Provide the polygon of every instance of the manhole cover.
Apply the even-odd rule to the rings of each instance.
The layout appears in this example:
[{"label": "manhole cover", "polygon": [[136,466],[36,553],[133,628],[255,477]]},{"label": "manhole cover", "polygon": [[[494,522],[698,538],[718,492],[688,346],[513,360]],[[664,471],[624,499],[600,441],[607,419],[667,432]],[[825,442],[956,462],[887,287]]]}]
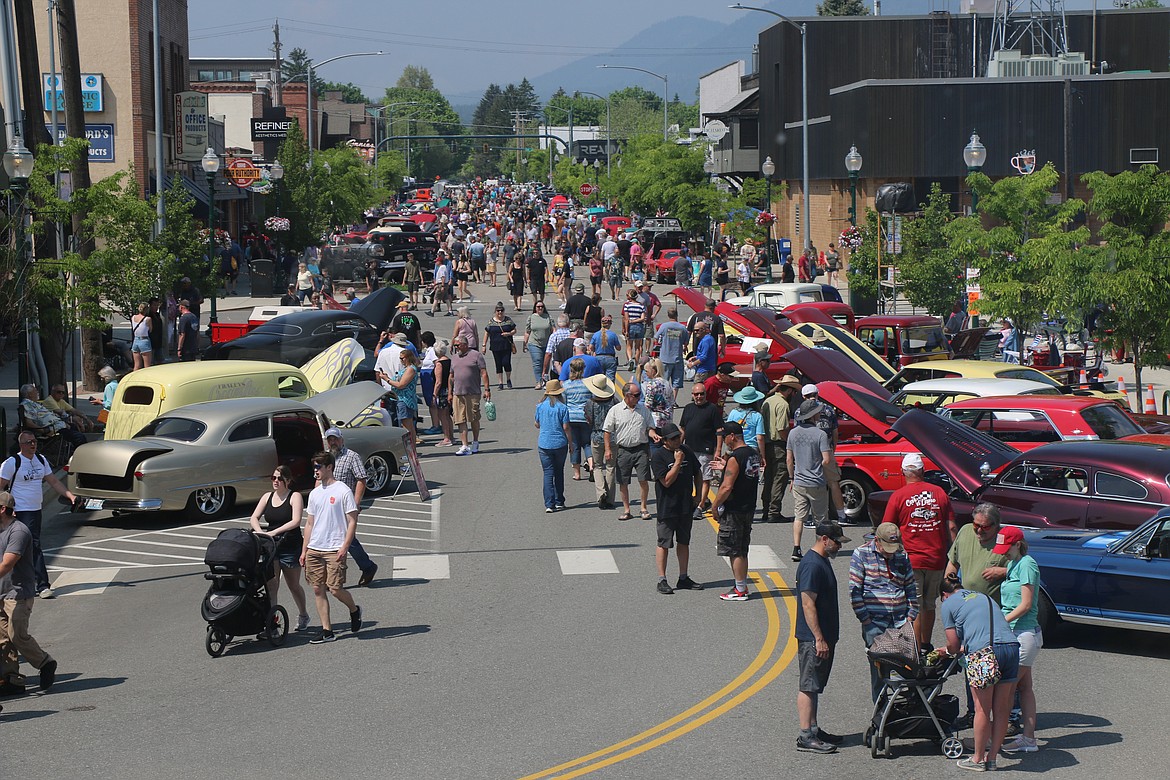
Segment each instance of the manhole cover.
[{"label": "manhole cover", "polygon": [[67,707],[67,711],[76,712],[80,712],[91,711],[96,709],[96,705],[82,705],[68,708]]}]

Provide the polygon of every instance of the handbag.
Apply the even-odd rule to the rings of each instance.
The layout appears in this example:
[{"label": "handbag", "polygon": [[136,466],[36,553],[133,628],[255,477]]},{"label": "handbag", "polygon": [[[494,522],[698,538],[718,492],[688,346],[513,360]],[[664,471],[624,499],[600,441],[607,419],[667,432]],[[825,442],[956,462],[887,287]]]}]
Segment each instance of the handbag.
[{"label": "handbag", "polygon": [[104,424],[107,422],[109,413],[107,409],[103,409],[99,411],[97,418],[97,422],[100,424]]},{"label": "handbag", "polygon": [[490,400],[486,400],[483,405],[484,413],[488,421],[495,421],[497,416],[496,405]]},{"label": "handbag", "polygon": [[967,663],[966,674],[969,685],[974,688],[982,689],[994,686],[1001,680],[1001,673],[994,650],[994,617],[993,613],[994,605],[990,597],[984,596],[988,599],[989,611],[989,629],[991,633],[990,642],[988,646],[978,651],[968,654],[966,659]]}]

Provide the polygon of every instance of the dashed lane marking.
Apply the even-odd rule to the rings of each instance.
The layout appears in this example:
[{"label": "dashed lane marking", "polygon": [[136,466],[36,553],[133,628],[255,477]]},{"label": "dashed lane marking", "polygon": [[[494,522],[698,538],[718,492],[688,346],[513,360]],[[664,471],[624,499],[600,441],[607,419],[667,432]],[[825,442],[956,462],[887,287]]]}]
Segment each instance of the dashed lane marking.
[{"label": "dashed lane marking", "polygon": [[428,580],[451,579],[449,556],[444,554],[431,554],[429,555],[394,555],[393,561],[392,579],[411,579]]},{"label": "dashed lane marking", "polygon": [[558,550],[557,554],[562,574],[566,575],[615,574],[619,572],[616,562],[611,551],[607,549],[601,550]]}]

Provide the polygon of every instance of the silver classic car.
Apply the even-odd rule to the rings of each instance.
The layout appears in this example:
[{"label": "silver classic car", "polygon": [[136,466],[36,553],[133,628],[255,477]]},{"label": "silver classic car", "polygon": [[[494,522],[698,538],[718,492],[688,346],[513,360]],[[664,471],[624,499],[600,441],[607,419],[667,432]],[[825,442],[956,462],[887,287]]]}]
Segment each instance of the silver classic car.
[{"label": "silver classic car", "polygon": [[360,382],[316,395],[303,402],[276,398],[242,398],[206,402],[180,407],[157,417],[131,439],[93,442],[78,448],[67,466],[69,484],[82,509],[124,511],[186,510],[194,519],[213,519],[227,513],[237,502],[254,502],[271,488],[271,471],[281,463],[293,471],[293,489],[307,490],[313,486],[311,457],[325,448],[324,431],[334,425],[343,431],[347,447],[363,457],[367,474],[367,491],[373,495],[387,489],[394,475],[408,473],[404,429],[384,424],[388,419],[378,405],[390,392],[373,382]]}]

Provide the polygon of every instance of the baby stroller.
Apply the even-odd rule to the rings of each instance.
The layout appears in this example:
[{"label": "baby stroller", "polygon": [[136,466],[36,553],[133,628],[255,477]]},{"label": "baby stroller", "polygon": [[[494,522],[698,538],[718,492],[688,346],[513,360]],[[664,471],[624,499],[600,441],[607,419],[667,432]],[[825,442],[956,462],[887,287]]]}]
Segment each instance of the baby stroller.
[{"label": "baby stroller", "polygon": [[256,635],[258,640],[266,640],[274,647],[283,645],[288,632],[288,613],[283,607],[270,605],[267,583],[274,571],[276,541],[270,537],[242,529],[225,529],[211,542],[205,555],[205,562],[210,570],[203,576],[212,582],[201,604],[201,616],[208,622],[205,645],[207,651],[213,658],[222,655],[233,638],[240,635]]},{"label": "baby stroller", "polygon": [[961,669],[957,658],[941,658],[931,664],[918,646],[910,622],[880,634],[866,653],[877,668],[883,684],[883,688],[874,707],[870,725],[864,735],[864,744],[871,749],[872,758],[892,757],[891,739],[911,740],[930,739],[940,746],[942,753],[950,758],[960,758],[964,751],[963,743],[956,736],[954,725],[959,713],[959,702],[956,696],[941,693],[946,680]]}]

